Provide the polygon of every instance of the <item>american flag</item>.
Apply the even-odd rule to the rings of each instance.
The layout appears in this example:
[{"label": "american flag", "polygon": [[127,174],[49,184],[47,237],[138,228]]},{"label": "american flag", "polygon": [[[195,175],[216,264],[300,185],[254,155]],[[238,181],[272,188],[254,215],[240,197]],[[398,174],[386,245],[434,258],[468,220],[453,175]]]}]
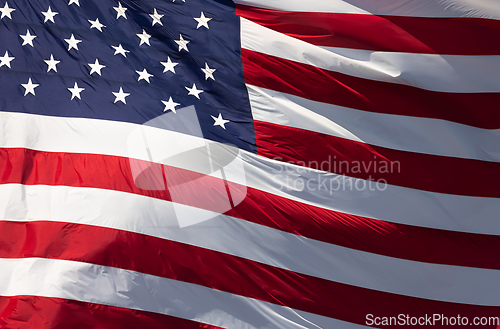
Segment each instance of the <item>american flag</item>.
[{"label": "american flag", "polygon": [[500,110],[500,5],[488,0],[235,0],[98,0],[0,0],[0,328],[321,328],[325,329],[416,326],[442,327],[462,325],[496,328],[500,314]]}]

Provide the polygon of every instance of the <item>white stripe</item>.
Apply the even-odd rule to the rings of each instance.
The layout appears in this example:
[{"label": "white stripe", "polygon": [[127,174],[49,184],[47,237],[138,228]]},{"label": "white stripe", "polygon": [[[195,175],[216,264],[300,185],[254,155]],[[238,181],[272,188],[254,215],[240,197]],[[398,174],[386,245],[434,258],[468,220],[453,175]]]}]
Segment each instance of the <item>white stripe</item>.
[{"label": "white stripe", "polygon": [[[330,190],[330,180],[336,189],[336,179],[342,180],[342,176],[318,171],[269,159],[250,153],[241,151],[242,157],[245,162],[246,185],[264,191],[302,202],[337,211],[397,223],[448,230],[500,235],[500,199],[442,194],[389,185],[385,191],[358,190],[349,184],[339,190]],[[44,151],[101,154],[128,157],[127,140],[130,134],[137,129],[138,125],[120,122],[90,119],[51,117],[18,113],[0,112],[0,121],[3,125],[0,131],[0,147],[14,148],[19,147]],[[156,148],[166,147],[165,141],[169,141],[169,132],[165,132],[165,137],[156,139]],[[299,181],[310,182],[310,189],[298,190],[292,185]],[[352,184],[363,184],[364,180],[352,179]],[[237,183],[245,184],[245,182],[232,179]],[[146,156],[138,159],[148,160]],[[334,165],[333,159],[329,164]],[[232,177],[239,177],[233,173]]]},{"label": "white stripe", "polygon": [[318,329],[319,324],[324,328],[364,328],[362,326],[280,306],[244,297],[197,285],[116,268],[71,261],[33,258],[27,259],[0,259],[0,295],[5,296],[31,295],[52,298],[68,299],[164,314],[221,327],[241,329],[261,328],[264,323],[265,328],[282,329],[295,328],[299,329],[308,328]]},{"label": "white stripe", "polygon": [[473,127],[443,120],[367,112],[309,100],[296,96],[254,86],[247,84],[253,116],[255,120],[313,131],[350,140],[393,149],[435,155],[487,161],[500,162],[500,129],[490,130]]},{"label": "white stripe", "polygon": [[[415,226],[455,231],[496,235],[500,235],[500,198],[475,197],[437,193],[396,186],[371,183],[365,180],[346,177],[331,173],[327,173],[258,156],[248,153],[243,153],[243,159],[249,165],[245,167],[247,175],[247,185],[251,187],[304,203],[340,212],[397,223]],[[333,158],[326,166],[336,164]]]},{"label": "white stripe", "polygon": [[[125,193],[84,188],[36,186],[5,185],[0,187],[0,194],[7,196],[0,200],[1,219],[21,221],[49,220],[100,226],[140,233],[196,246],[229,254],[265,264],[333,281],[374,290],[435,300],[483,305],[500,305],[500,286],[493,284],[500,279],[500,271],[456,266],[433,264],[404,260],[351,249],[317,241],[248,222],[240,219],[215,214],[212,220],[190,227],[180,229],[176,222],[172,203]],[[205,216],[209,212],[183,205],[185,212],[195,216]]]},{"label": "white stripe", "polygon": [[[500,55],[473,56],[459,55],[445,55],[374,51],[332,47],[321,47],[331,53],[353,60],[368,63],[374,67],[380,66],[393,67],[395,72],[400,72],[397,77],[390,77],[385,80],[383,76],[379,77],[358,75],[354,72],[344,73],[375,80],[402,84],[434,91],[467,93],[486,92],[500,92],[500,81],[496,78],[500,73]],[[341,67],[333,71],[342,72]]]},{"label": "white stripe", "polygon": [[326,47],[319,47],[303,41],[272,30],[241,17],[241,38],[242,48],[278,57],[297,62],[315,66],[319,68],[371,80],[394,83],[411,86],[433,91],[470,93],[487,92],[500,92],[500,56],[494,55],[486,56],[443,55],[384,52]]},{"label": "white stripe", "polygon": [[307,1],[299,0],[234,0],[235,3],[249,6],[286,11],[317,12],[364,14],[404,16],[425,17],[472,17],[481,18],[500,19],[500,9],[496,0],[379,0],[375,1],[361,0],[311,0]]}]

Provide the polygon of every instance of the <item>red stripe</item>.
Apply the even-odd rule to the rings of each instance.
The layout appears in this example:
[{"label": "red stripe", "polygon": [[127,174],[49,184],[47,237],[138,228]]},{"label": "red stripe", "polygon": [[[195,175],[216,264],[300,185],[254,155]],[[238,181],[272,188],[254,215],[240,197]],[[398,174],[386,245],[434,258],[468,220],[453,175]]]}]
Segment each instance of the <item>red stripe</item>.
[{"label": "red stripe", "polygon": [[[432,263],[495,269],[500,269],[500,263],[495,260],[500,252],[500,236],[495,236],[456,232],[410,226],[341,213],[309,205],[281,197],[255,189],[247,188],[245,200],[225,214],[252,222],[321,241],[359,250],[400,258]],[[88,154],[53,153],[19,149],[0,149],[0,184],[13,183],[29,185],[57,185],[99,188],[138,194],[170,201],[169,191],[147,191],[135,187],[127,158]],[[209,201],[205,204],[185,198],[185,204],[211,210],[210,200],[216,200],[215,196],[225,191],[225,186],[205,180],[206,186],[197,186],[204,195],[201,199]],[[229,183],[233,192],[244,189],[233,183]],[[185,175],[187,171],[179,170],[180,175]],[[327,181],[324,192],[330,187]]]},{"label": "red stripe", "polygon": [[435,301],[399,295],[362,288],[325,280],[281,269],[233,256],[201,248],[139,234],[99,227],[53,222],[0,222],[2,245],[0,257],[7,258],[34,257],[73,260],[126,269],[206,286],[216,289],[347,321],[364,324],[366,314],[384,314],[384,316],[396,316],[401,313],[419,316],[426,314],[440,313],[450,316],[491,316],[499,313],[500,307],[488,307]]},{"label": "red stripe", "polygon": [[[320,164],[324,163],[323,169],[335,173],[358,178],[377,181],[384,179],[388,184],[435,192],[451,194],[484,197],[500,197],[500,174],[500,163],[469,159],[447,157],[402,151],[376,146],[310,131],[263,122],[255,121],[256,140],[259,154],[268,157],[317,169],[321,169]],[[276,141],[286,141],[286,143],[276,143]]]},{"label": "red stripe", "polygon": [[495,41],[500,39],[500,21],[487,19],[473,18],[432,18],[364,15],[360,14],[330,13],[292,12],[255,8],[242,5],[236,5],[236,14],[268,28],[315,45],[323,46],[398,52],[463,55],[500,55],[500,44]]},{"label": "red stripe", "polygon": [[8,297],[0,296],[0,328],[30,329],[53,328],[82,328],[105,329],[136,329],[140,328],[157,329],[173,328],[184,329],[197,329],[201,328],[212,329],[218,329],[219,327],[165,315],[98,304],[88,303],[65,299],[33,296],[20,296]]},{"label": "red stripe", "polygon": [[[240,218],[276,229],[332,244],[363,251],[398,258],[430,263],[474,267],[500,270],[500,263],[496,260],[500,250],[500,236],[450,231],[420,227],[388,222],[329,210],[309,205],[249,188],[247,197],[244,201],[226,214],[235,217]],[[329,188],[329,182],[325,182],[325,189]]]},{"label": "red stripe", "polygon": [[500,129],[500,113],[497,109],[500,102],[500,93],[449,93],[430,91],[399,84],[369,80],[322,69],[314,66],[291,61],[281,58],[248,50],[242,48],[243,63],[246,83],[260,87],[294,95],[316,101],[372,112],[441,119],[487,129]]}]

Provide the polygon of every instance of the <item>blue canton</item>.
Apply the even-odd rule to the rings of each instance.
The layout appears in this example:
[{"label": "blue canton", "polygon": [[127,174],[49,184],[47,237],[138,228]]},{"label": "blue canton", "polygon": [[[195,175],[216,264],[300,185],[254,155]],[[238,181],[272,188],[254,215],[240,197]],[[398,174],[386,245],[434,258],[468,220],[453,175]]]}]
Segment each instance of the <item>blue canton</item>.
[{"label": "blue canton", "polygon": [[89,118],[142,124],[168,111],[174,111],[194,105],[205,137],[219,142],[230,143],[248,151],[256,152],[254,129],[247,91],[244,82],[240,45],[239,19],[235,14],[233,1],[220,0],[152,1],[73,0],[57,1],[35,0],[8,0],[0,4],[0,111],[19,112],[51,116]]}]

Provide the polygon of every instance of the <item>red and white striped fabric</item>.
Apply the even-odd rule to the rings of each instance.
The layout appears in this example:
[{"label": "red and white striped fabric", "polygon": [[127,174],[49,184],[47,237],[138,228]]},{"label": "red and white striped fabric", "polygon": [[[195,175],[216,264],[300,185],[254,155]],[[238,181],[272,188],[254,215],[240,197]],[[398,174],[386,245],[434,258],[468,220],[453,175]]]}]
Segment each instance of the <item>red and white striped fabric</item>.
[{"label": "red and white striped fabric", "polygon": [[[130,123],[0,112],[0,166],[5,169],[0,179],[0,303],[2,328],[309,328],[323,329],[389,327],[366,321],[371,317],[426,316],[467,317],[468,322],[500,316],[500,110],[500,6],[488,0],[345,0],[237,0],[237,12],[241,17],[242,57],[255,125],[258,154],[241,151],[247,181],[231,181],[232,188],[246,187],[246,199],[231,210],[207,222],[181,229],[177,225],[170,195],[165,192],[140,190],[132,185],[126,141],[136,125]],[[186,215],[202,217],[211,212],[209,195],[204,205],[179,205]],[[371,181],[388,182],[373,189],[368,188]]]},{"label": "red and white striped fabric", "polygon": [[[293,221],[285,226],[274,218],[277,228],[308,238],[308,243],[323,242],[313,256],[296,253],[298,261],[307,261],[314,270],[299,272],[327,280],[311,299],[318,305],[310,312],[343,321],[323,328],[349,327],[353,324],[385,327],[384,318],[405,315],[418,318],[438,314],[449,317],[466,316],[469,326],[478,317],[498,316],[500,300],[493,301],[500,278],[500,265],[494,256],[500,249],[498,222],[500,211],[500,125],[500,45],[497,41],[500,34],[500,6],[492,2],[463,0],[432,1],[300,0],[237,0],[237,14],[242,17],[242,49],[245,77],[250,96],[259,155],[320,171],[304,169],[300,181],[289,173],[280,195],[299,203],[279,209]],[[344,191],[331,192],[328,172],[356,178],[358,189],[343,185]],[[389,182],[386,191],[370,191],[366,186],[369,179]],[[320,188],[321,176],[328,188]],[[401,321],[389,324],[409,325]],[[435,321],[436,326],[447,322]]]}]

